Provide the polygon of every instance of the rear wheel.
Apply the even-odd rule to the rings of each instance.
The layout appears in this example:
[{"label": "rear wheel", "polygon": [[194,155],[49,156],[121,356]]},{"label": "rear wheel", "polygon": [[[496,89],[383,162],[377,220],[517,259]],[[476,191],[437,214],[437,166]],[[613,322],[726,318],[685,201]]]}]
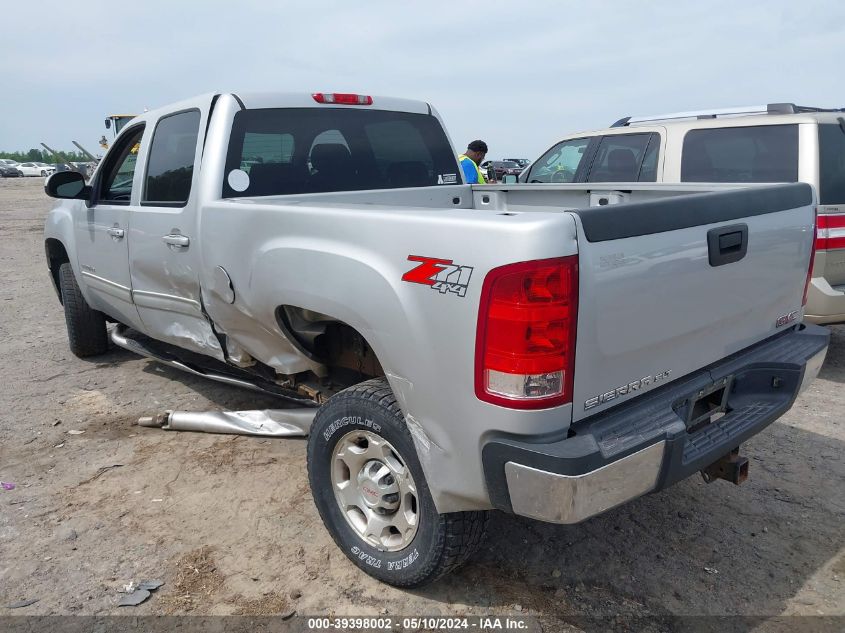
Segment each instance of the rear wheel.
[{"label": "rear wheel", "polygon": [[487,524],[488,512],[466,512],[439,514],[435,507],[416,454],[416,450],[400,409],[386,380],[379,378],[359,384],[336,395],[320,408],[311,429],[308,445],[308,468],[310,485],[316,506],[327,529],[346,556],[366,573],[386,583],[406,587],[419,586],[433,581],[463,564],[479,546]]},{"label": "rear wheel", "polygon": [[64,310],[70,348],[74,355],[83,358],[103,354],[109,349],[105,317],[102,313],[92,309],[84,299],[76,280],[70,263],[65,263],[60,266],[59,273],[60,288]]}]

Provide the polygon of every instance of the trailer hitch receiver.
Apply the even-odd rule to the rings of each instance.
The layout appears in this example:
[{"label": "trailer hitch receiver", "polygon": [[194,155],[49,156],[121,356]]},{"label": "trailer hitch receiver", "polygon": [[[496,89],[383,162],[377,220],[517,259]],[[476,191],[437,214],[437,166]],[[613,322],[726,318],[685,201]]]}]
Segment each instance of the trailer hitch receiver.
[{"label": "trailer hitch receiver", "polygon": [[700,471],[705,482],[711,483],[717,479],[724,479],[736,485],[743,483],[747,479],[749,464],[747,458],[739,454],[739,446],[728,454]]}]

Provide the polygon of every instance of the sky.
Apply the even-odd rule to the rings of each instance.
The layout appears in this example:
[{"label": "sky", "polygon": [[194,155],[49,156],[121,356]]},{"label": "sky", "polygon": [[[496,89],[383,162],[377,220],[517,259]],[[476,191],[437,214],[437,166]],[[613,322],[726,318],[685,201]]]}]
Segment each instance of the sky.
[{"label": "sky", "polygon": [[0,151],[29,150],[44,142],[59,150],[74,150],[73,139],[96,154],[107,114],[141,112],[205,92],[271,91],[348,92],[426,100],[439,111],[458,150],[477,137],[489,143],[489,158],[536,158],[562,135],[604,127],[624,116],[782,102],[845,108],[845,3],[840,0],[698,1],[499,1],[426,2],[311,0],[304,2],[233,0],[115,2],[96,0],[21,2],[6,0],[0,20]]}]

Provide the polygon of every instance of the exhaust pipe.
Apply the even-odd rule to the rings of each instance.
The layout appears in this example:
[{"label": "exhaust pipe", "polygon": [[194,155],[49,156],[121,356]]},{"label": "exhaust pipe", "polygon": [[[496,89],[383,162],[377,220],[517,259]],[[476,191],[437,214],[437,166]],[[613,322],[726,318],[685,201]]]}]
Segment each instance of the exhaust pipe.
[{"label": "exhaust pipe", "polygon": [[199,412],[169,411],[153,416],[142,417],[136,422],[139,426],[178,431],[192,431],[214,433],[272,437],[307,437],[317,410],[307,409],[291,409]]},{"label": "exhaust pipe", "polygon": [[746,457],[739,455],[739,446],[728,454],[718,460],[701,471],[702,476],[706,483],[711,483],[717,479],[724,479],[736,485],[743,483],[748,477],[749,462]]}]

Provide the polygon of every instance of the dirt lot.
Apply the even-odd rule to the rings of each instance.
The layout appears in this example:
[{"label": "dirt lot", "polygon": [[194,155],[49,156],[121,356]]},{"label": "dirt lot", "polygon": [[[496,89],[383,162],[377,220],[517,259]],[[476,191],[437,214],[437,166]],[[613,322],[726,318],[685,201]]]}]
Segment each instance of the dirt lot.
[{"label": "dirt lot", "polygon": [[[639,615],[700,614],[845,614],[845,426],[845,327],[833,327],[832,345],[820,377],[787,415],[743,448],[751,461],[750,480],[739,488],[723,482],[707,485],[697,477],[577,526],[555,526],[495,513],[482,551],[458,573],[426,589],[408,592],[386,587],[363,575],[337,550],[318,518],[307,484],[304,442],[169,432],[132,426],[139,416],[165,410],[247,409],[273,406],[271,400],[177,372],[118,349],[87,363],[68,351],[62,311],[48,279],[42,244],[43,217],[51,204],[38,179],[0,179],[0,334],[2,338],[0,408],[0,480],[17,484],[14,490],[0,490],[0,614],[217,614],[290,612],[302,614],[526,614],[563,617],[621,613]],[[128,582],[160,577],[166,584],[142,606],[118,609],[119,589]],[[2,607],[28,598],[39,602],[13,612]]]}]

